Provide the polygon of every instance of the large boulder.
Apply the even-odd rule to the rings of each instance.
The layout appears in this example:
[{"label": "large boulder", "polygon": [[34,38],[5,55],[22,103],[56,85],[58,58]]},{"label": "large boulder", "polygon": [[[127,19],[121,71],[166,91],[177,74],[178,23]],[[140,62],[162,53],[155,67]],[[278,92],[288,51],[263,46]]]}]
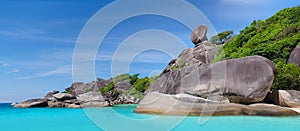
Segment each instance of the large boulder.
[{"label": "large boulder", "polygon": [[161,75],[154,84],[150,86],[150,91],[158,91],[162,93],[169,94],[187,93],[192,95],[199,96],[205,98],[212,95],[219,95],[226,96],[231,102],[238,103],[249,104],[262,101],[265,97],[270,89],[274,78],[274,74],[275,66],[272,61],[260,56],[251,56],[243,58],[227,60],[219,62],[212,64],[203,64],[199,65],[195,64],[183,67],[178,70],[172,70]]},{"label": "large boulder", "polygon": [[191,41],[197,46],[202,42],[206,41],[208,40],[206,35],[207,31],[207,26],[205,25],[201,25],[197,27],[192,31],[190,38],[191,36]]},{"label": "large boulder", "polygon": [[21,108],[37,107],[47,107],[48,105],[46,100],[42,99],[29,99],[31,100],[27,100],[25,101],[14,105],[14,107]]},{"label": "large boulder", "polygon": [[288,60],[288,63],[293,63],[300,67],[300,47],[298,46],[294,48],[291,53]]},{"label": "large boulder", "polygon": [[77,100],[81,103],[89,102],[93,101],[97,101],[101,102],[105,101],[102,95],[100,94],[102,93],[96,92],[88,92],[77,96]]},{"label": "large boulder", "polygon": [[128,79],[121,81],[116,81],[118,82],[114,83],[114,87],[115,89],[119,89],[128,90],[131,86],[130,79]]},{"label": "large boulder", "polygon": [[59,91],[55,90],[51,92],[50,92],[45,95],[44,99],[51,101],[55,101],[55,98],[53,97],[54,95],[59,93]]},{"label": "large boulder", "polygon": [[63,101],[68,100],[76,99],[76,97],[74,95],[66,93],[59,93],[52,96],[59,101]]},{"label": "large boulder", "polygon": [[60,101],[55,101],[57,102],[52,101],[48,101],[48,107],[51,108],[60,108],[64,107],[65,103]]},{"label": "large boulder", "polygon": [[97,82],[95,81],[91,81],[93,82],[85,83],[87,84],[80,82],[76,82],[71,85],[71,87],[64,89],[68,92],[74,95],[75,96],[86,93],[92,91],[98,91],[100,89]]},{"label": "large boulder", "polygon": [[246,105],[231,103],[220,103],[220,101],[207,100],[198,103],[183,101],[177,99],[172,95],[163,94],[155,92],[149,92],[145,97],[139,104],[135,111],[137,113],[155,114],[174,115],[185,115],[208,116],[212,115],[214,116],[237,115],[247,115],[254,116],[252,115],[271,116],[293,116],[300,114],[295,111],[289,108],[268,104],[262,104]]},{"label": "large boulder", "polygon": [[84,108],[90,108],[105,107],[109,107],[110,106],[109,102],[105,101],[104,102],[94,101],[90,101],[92,102],[88,102],[80,104],[81,107]]},{"label": "large boulder", "polygon": [[288,107],[296,108],[300,108],[300,91],[292,90],[275,90],[268,94],[265,100],[266,103],[269,103],[278,105]]}]

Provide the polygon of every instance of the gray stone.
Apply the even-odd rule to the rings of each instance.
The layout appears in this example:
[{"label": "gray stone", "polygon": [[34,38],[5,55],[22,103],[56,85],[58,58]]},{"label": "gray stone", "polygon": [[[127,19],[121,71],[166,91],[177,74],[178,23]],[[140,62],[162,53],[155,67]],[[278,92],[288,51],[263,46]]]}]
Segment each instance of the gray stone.
[{"label": "gray stone", "polygon": [[207,26],[205,25],[201,25],[197,27],[192,31],[190,38],[191,36],[191,40],[196,46],[200,44],[200,43],[208,40],[206,35],[207,31]]},{"label": "gray stone", "polygon": [[130,79],[126,79],[126,80],[116,82],[114,85],[114,88],[119,89],[128,90],[131,86]]},{"label": "gray stone", "polygon": [[268,94],[265,100],[266,103],[269,103],[278,105],[288,107],[296,108],[300,108],[300,91],[292,90],[275,90]]},{"label": "gray stone", "polygon": [[52,96],[59,101],[70,100],[77,98],[74,96],[74,95],[66,93],[59,93]]},{"label": "gray stone", "polygon": [[59,93],[59,91],[55,90],[51,92],[50,92],[45,95],[44,99],[51,101],[55,101],[55,98],[52,96]]},{"label": "gray stone", "polygon": [[97,101],[101,102],[105,101],[102,95],[100,94],[102,93],[96,92],[88,92],[77,96],[77,99],[80,103],[85,102]]},{"label": "gray stone", "polygon": [[48,107],[51,108],[60,108],[64,107],[65,103],[60,101],[52,102],[54,101],[48,101]]},{"label": "gray stone", "polygon": [[110,105],[107,101],[103,102],[93,102],[95,101],[91,102],[82,103],[79,105],[83,108],[89,108],[104,107],[109,107]]},{"label": "gray stone", "polygon": [[298,46],[296,47],[292,50],[292,51],[290,55],[287,63],[293,63],[300,67],[300,47]]},{"label": "gray stone", "polygon": [[80,105],[72,104],[65,104],[65,107],[68,108],[81,108],[81,106]]},{"label": "gray stone", "polygon": [[246,105],[231,103],[218,104],[212,103],[197,103],[191,102],[181,101],[170,95],[163,94],[155,92],[149,92],[145,97],[139,104],[135,111],[137,113],[155,114],[172,115],[181,115],[212,116],[239,115],[247,115],[254,116],[252,115],[271,116],[292,116],[299,115],[297,112],[291,109],[283,107],[267,104],[262,104]]},{"label": "gray stone", "polygon": [[48,105],[46,100],[42,99],[29,99],[31,100],[27,100],[25,101],[14,105],[14,107],[19,108],[23,108],[38,107],[47,107]]},{"label": "gray stone", "polygon": [[184,67],[179,70],[172,70],[166,73],[161,75],[154,84],[150,86],[150,91],[158,91],[162,93],[169,94],[187,93],[204,98],[213,95],[221,95],[226,97],[231,101],[229,102],[248,104],[262,101],[265,97],[270,89],[274,78],[274,74],[275,66],[271,61],[263,57],[259,56],[252,56],[248,57],[223,61],[212,64],[191,65]]}]

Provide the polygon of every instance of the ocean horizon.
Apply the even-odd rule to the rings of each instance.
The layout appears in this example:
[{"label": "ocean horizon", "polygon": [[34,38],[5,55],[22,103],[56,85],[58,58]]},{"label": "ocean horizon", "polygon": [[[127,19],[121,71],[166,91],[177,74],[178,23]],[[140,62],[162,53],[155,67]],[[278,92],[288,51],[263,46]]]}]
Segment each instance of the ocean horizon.
[{"label": "ocean horizon", "polygon": [[[112,114],[117,113],[125,118],[139,120],[152,119],[158,117],[171,120],[180,117],[178,116],[165,116],[153,115],[137,114],[133,112],[136,106],[137,105],[125,105],[113,107],[91,109],[97,112],[98,115],[104,117],[93,118],[89,117],[87,109],[50,108],[13,108],[10,103],[0,103],[0,131],[18,131],[22,130],[27,131],[41,131],[39,130],[48,131],[67,131],[65,130],[80,131],[85,130],[90,131],[113,130],[116,125],[125,126],[116,128],[120,129],[133,129],[143,127],[145,131],[157,129],[162,130],[167,128],[163,122],[157,121],[156,122],[142,125],[137,121],[136,124],[132,123],[128,124],[124,123],[118,123],[118,118],[112,118],[117,115]],[[187,116],[178,124],[168,130],[178,131],[209,130],[241,130],[245,131],[260,130],[268,130],[279,131],[283,130],[290,131],[297,131],[300,127],[300,116],[290,117],[273,117],[251,116],[213,116],[205,124],[199,124],[199,117],[195,116]],[[97,121],[107,121],[107,123],[102,123],[103,127],[98,126]],[[112,125],[104,125],[108,123]],[[110,120],[116,122],[109,122]]]}]

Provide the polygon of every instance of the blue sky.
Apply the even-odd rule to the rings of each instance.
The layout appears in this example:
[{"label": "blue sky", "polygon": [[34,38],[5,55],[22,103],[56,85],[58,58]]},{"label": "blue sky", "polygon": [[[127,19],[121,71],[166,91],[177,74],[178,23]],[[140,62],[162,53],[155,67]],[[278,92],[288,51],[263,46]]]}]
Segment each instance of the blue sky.
[{"label": "blue sky", "polygon": [[[72,62],[73,52],[77,38],[85,24],[96,12],[113,1],[105,0],[6,0],[0,0],[0,80],[1,84],[0,89],[0,102],[12,102],[19,101],[30,98],[42,97],[45,93],[56,89],[61,90],[71,85],[72,81]],[[276,12],[284,8],[300,5],[300,1],[294,0],[280,0],[276,1],[272,0],[187,0],[192,4],[202,11],[214,26],[217,32],[231,29],[237,33],[248,25],[254,20],[265,19],[271,16]],[[138,16],[124,21],[114,28],[106,37],[102,43],[96,59],[95,72],[97,77],[109,78],[112,75],[110,70],[111,66],[110,61],[119,44],[131,34],[144,29],[152,29],[152,28],[164,30],[176,35],[187,47],[194,47],[189,38],[190,30],[177,22],[163,17],[151,15]],[[168,62],[172,58],[162,52],[156,51],[147,51],[135,57],[129,68],[130,73],[139,73],[143,76],[148,76],[154,71],[158,72],[164,68]],[[165,5],[167,9],[178,8],[178,5]],[[139,44],[152,44],[155,40],[149,40]],[[131,3],[128,7],[135,8]],[[107,18],[114,17],[107,14]]]}]

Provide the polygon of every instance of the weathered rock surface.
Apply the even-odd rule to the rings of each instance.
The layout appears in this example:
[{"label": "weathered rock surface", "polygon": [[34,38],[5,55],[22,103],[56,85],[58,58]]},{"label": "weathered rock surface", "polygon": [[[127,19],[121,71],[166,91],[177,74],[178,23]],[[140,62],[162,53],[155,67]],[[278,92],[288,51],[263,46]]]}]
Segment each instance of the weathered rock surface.
[{"label": "weathered rock surface", "polygon": [[102,93],[96,92],[88,92],[77,96],[77,100],[81,103],[89,102],[94,101],[104,102],[105,100],[101,94]]},{"label": "weathered rock surface", "polygon": [[199,103],[181,101],[175,98],[171,95],[163,94],[155,92],[151,92],[146,95],[144,99],[140,102],[138,106],[135,110],[136,113],[158,114],[171,115],[198,115],[207,116],[212,115],[216,116],[233,115],[248,115],[277,116],[290,116],[299,115],[297,112],[291,109],[274,105],[266,104],[262,104],[246,105],[231,103],[220,104],[211,102]]},{"label": "weathered rock surface", "polygon": [[46,100],[42,99],[32,99],[25,101],[14,105],[14,107],[21,108],[37,107],[47,107],[48,105]]},{"label": "weathered rock surface", "polygon": [[131,86],[130,79],[128,79],[126,80],[120,81],[115,83],[114,86],[115,89],[119,89],[128,90]]},{"label": "weathered rock surface", "polygon": [[191,37],[192,42],[197,46],[202,42],[206,41],[208,40],[206,35],[207,31],[207,26],[205,25],[201,25],[197,27],[192,31],[190,38]]},{"label": "weathered rock surface", "polygon": [[300,67],[300,47],[298,46],[294,48],[291,53],[288,60],[288,63],[293,63]]},{"label": "weathered rock surface", "polygon": [[109,107],[110,105],[107,101],[103,102],[93,101],[92,102],[88,102],[80,104],[81,107],[84,108],[88,108],[103,107]]},{"label": "weathered rock surface", "polygon": [[52,96],[54,97],[54,98],[59,101],[70,100],[77,98],[74,96],[74,95],[66,93],[59,93]]},{"label": "weathered rock surface", "polygon": [[205,98],[212,95],[221,95],[227,97],[231,102],[248,104],[262,101],[265,97],[270,89],[274,78],[274,74],[275,66],[271,61],[263,57],[259,56],[252,56],[243,58],[233,59],[219,62],[209,65],[211,64],[192,65],[184,67],[178,70],[172,70],[161,75],[154,84],[150,86],[150,91],[158,91],[162,93],[169,94],[187,93],[192,95],[199,96]]},{"label": "weathered rock surface", "polygon": [[52,101],[48,101],[48,107],[51,108],[60,108],[65,106],[65,103],[60,101],[55,101],[57,102]]},{"label": "weathered rock surface", "polygon": [[265,102],[270,103],[277,105],[288,107],[295,108],[300,108],[300,91],[292,90],[275,90],[268,94],[265,100]]},{"label": "weathered rock surface", "polygon": [[59,93],[59,91],[55,90],[54,91],[47,93],[45,97],[44,98],[44,99],[49,100],[54,100],[54,96],[53,98],[54,95]]}]

